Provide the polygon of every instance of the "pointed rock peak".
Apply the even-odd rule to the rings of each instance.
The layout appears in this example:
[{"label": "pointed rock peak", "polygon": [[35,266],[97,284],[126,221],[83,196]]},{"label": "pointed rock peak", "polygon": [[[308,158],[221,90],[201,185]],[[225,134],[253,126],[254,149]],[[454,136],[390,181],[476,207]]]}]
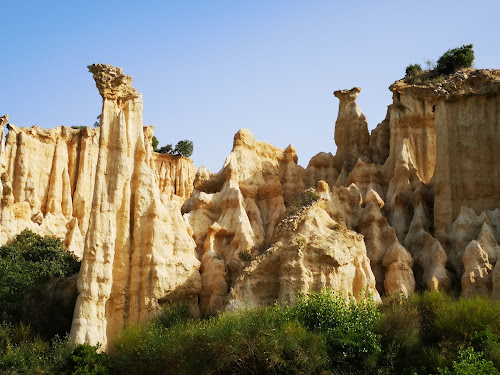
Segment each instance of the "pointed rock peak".
[{"label": "pointed rock peak", "polygon": [[478,242],[486,241],[497,244],[497,242],[494,236],[492,227],[487,221],[483,221],[483,223],[481,227],[480,232],[478,236]]},{"label": "pointed rock peak", "polygon": [[367,205],[373,202],[375,204],[381,209],[385,206],[385,203],[378,193],[374,190],[370,188],[367,192],[365,196],[365,204]]},{"label": "pointed rock peak", "polygon": [[479,226],[479,219],[474,210],[471,208],[464,206],[462,206],[458,215],[452,225],[452,228],[456,229],[466,227],[475,227]]},{"label": "pointed rock peak", "polygon": [[3,126],[8,123],[9,120],[8,115],[8,114],[3,115],[5,116],[0,117],[0,126]]},{"label": "pointed rock peak", "polygon": [[413,226],[415,229],[423,230],[427,232],[429,231],[429,221],[427,217],[425,208],[422,203],[420,203],[415,210],[413,218],[410,226],[410,230],[411,230]]},{"label": "pointed rock peak", "polygon": [[235,134],[233,144],[233,151],[236,147],[240,146],[248,148],[254,148],[255,146],[256,141],[253,135],[249,129],[241,129]]},{"label": "pointed rock peak", "polygon": [[284,151],[284,155],[285,161],[293,161],[296,165],[298,162],[298,157],[296,151],[296,149],[290,144]]},{"label": "pointed rock peak", "polygon": [[349,171],[347,170],[345,162],[344,163],[342,169],[335,183],[335,187],[337,187],[344,186],[347,180],[349,173]]},{"label": "pointed rock peak", "polygon": [[108,99],[129,98],[136,97],[140,95],[132,85],[132,77],[128,75],[123,74],[123,69],[121,68],[105,64],[93,64],[88,66],[89,72],[92,73],[98,89],[103,99]]},{"label": "pointed rock peak", "polygon": [[360,219],[359,226],[364,227],[371,225],[376,225],[380,227],[388,225],[387,221],[383,215],[378,204],[375,202],[371,202],[366,205],[363,211],[361,221]]}]

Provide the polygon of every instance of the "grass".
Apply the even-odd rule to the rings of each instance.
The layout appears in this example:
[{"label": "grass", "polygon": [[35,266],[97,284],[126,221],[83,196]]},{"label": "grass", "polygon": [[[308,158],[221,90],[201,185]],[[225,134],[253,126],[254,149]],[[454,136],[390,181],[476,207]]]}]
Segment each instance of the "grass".
[{"label": "grass", "polygon": [[224,374],[489,374],[497,374],[500,367],[500,303],[486,298],[457,299],[444,294],[432,293],[415,294],[409,298],[400,298],[376,306],[371,302],[355,303],[329,291],[300,296],[296,307],[269,306],[223,314],[205,319],[194,318],[186,305],[170,305],[149,324],[129,327],[111,344],[109,355],[97,353],[96,348],[85,344],[72,348],[65,339],[42,340],[27,325],[0,324],[0,374]]}]

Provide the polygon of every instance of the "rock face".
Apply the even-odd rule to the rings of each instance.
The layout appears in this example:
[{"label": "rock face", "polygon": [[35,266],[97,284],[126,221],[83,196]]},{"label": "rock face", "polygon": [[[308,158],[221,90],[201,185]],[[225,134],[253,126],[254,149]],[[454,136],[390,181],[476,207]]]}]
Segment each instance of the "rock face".
[{"label": "rock face", "polygon": [[[384,120],[369,134],[365,117],[355,101],[361,89],[341,90],[334,93],[340,102],[335,130],[336,154],[322,152],[311,159],[306,169],[299,166],[296,150],[291,146],[283,150],[256,140],[246,128],[236,133],[232,150],[220,172],[214,174],[202,167],[197,172],[190,159],[154,153],[151,143],[155,128],[142,125],[142,97],[132,86],[132,79],[119,68],[99,64],[89,66],[103,100],[100,129],[72,129],[65,127],[47,130],[37,127],[20,129],[9,123],[7,141],[0,143],[0,245],[27,227],[35,232],[63,237],[66,248],[83,258],[70,339],[75,343],[108,344],[126,325],[146,321],[155,315],[163,303],[182,300],[190,304],[193,310],[208,313],[278,302],[294,304],[298,293],[328,287],[353,298],[389,298],[422,290],[450,290],[452,279],[461,279],[460,289],[464,296],[481,294],[500,298],[500,157],[496,151],[500,148],[500,71],[470,69],[457,72],[442,83],[417,86],[399,80],[390,87],[394,97]],[[0,118],[1,129],[8,121],[8,115]]]},{"label": "rock face", "polygon": [[[200,309],[205,312],[216,312],[225,309],[229,303],[232,307],[273,303],[276,299],[283,303],[294,303],[297,291],[318,290],[328,286],[357,298],[361,290],[378,298],[362,237],[341,227],[328,213],[325,204],[308,208],[307,202],[295,203],[296,197],[304,188],[305,173],[302,167],[298,166],[296,152],[291,146],[282,150],[263,142],[257,142],[248,130],[242,129],[235,135],[233,149],[221,171],[216,175],[208,175],[200,171],[197,177],[193,194],[184,204],[183,210],[192,230],[201,264],[202,291],[200,295]],[[295,217],[296,225],[286,231],[280,231],[290,218],[287,207],[307,209],[300,220]],[[321,181],[320,186],[329,186]]]},{"label": "rock face", "polygon": [[121,69],[99,64],[89,66],[103,100],[98,155],[89,225],[85,241],[85,249],[77,285],[79,292],[70,336],[73,342],[101,343],[105,347],[110,339],[120,332],[126,324],[138,323],[152,318],[160,307],[158,301],[168,299],[175,294],[195,301],[200,288],[199,263],[194,254],[194,242],[188,234],[177,206],[173,201],[166,205],[161,202],[160,191],[156,183],[153,171],[148,164],[142,122],[142,98],[131,85],[131,77],[123,74]]}]

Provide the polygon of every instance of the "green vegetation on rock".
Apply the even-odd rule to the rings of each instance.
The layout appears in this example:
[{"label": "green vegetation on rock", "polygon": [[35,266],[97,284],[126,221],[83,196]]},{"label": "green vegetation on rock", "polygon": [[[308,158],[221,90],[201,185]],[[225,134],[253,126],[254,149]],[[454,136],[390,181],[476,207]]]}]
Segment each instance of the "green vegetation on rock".
[{"label": "green vegetation on rock", "polygon": [[471,67],[474,61],[474,57],[473,44],[463,45],[460,47],[448,50],[438,59],[434,68],[430,60],[427,63],[429,69],[423,70],[419,64],[411,64],[406,67],[405,74],[405,82],[409,84],[418,85],[427,85],[439,83],[445,80],[445,77],[456,72],[459,69]]},{"label": "green vegetation on rock", "polygon": [[11,241],[0,248],[0,316],[3,321],[15,323],[20,321],[25,293],[54,277],[66,277],[79,272],[80,262],[71,254],[64,249],[60,239],[47,236],[43,237],[25,229]]},{"label": "green vegetation on rock", "polygon": [[153,146],[154,150],[159,153],[172,155],[176,156],[180,156],[189,157],[193,154],[193,142],[188,140],[181,140],[176,144],[175,148],[170,144],[163,146],[159,149],[154,147],[154,143]]}]

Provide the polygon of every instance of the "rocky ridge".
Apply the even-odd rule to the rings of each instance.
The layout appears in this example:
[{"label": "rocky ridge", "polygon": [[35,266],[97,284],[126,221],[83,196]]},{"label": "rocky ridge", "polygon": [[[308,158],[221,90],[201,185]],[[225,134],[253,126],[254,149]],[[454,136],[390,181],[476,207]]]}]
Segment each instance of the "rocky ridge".
[{"label": "rocky ridge", "polygon": [[[83,259],[77,285],[79,292],[71,335],[74,342],[108,343],[124,326],[152,318],[164,302],[186,300],[196,312],[208,313],[272,303],[294,303],[298,293],[330,287],[353,298],[387,298],[420,290],[441,290],[460,289],[464,296],[481,294],[500,298],[500,268],[497,264],[500,248],[500,205],[499,138],[500,71],[467,69],[456,73],[440,83],[426,86],[408,85],[403,79],[390,86],[394,98],[383,121],[369,134],[366,119],[355,101],[361,89],[335,91],[340,106],[335,128],[336,155],[321,153],[312,158],[306,169],[298,165],[297,151],[291,146],[283,150],[257,140],[244,128],[235,135],[232,150],[220,172],[214,174],[202,167],[197,172],[189,159],[154,153],[151,144],[154,128],[142,125],[142,97],[132,86],[132,78],[113,66],[98,64],[89,66],[104,102],[100,129],[72,129],[65,127],[47,130],[36,127],[20,129],[9,123],[7,141],[0,146],[1,205],[0,214],[0,243],[4,243],[24,228],[64,238],[65,247]],[[8,122],[8,116],[0,118],[2,126]]]}]

